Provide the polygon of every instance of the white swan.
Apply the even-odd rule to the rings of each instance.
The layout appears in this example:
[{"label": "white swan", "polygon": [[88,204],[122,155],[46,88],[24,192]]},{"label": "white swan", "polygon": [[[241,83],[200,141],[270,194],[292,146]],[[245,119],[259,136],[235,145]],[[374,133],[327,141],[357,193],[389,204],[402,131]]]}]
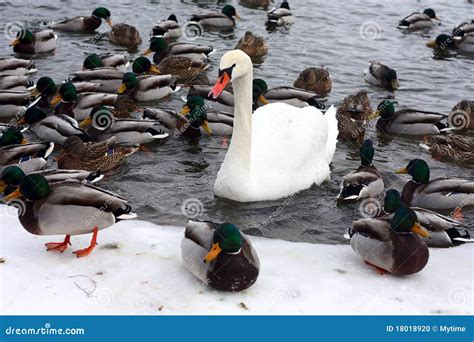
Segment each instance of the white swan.
[{"label": "white swan", "polygon": [[313,107],[297,108],[284,103],[272,103],[259,108],[252,114],[252,91],[253,67],[250,58],[241,50],[232,50],[223,55],[220,63],[219,78],[209,94],[215,98],[219,96],[229,82],[233,82],[235,106],[234,111],[234,126],[232,139],[214,186],[214,191],[217,196],[241,202],[273,200],[285,197],[310,187],[314,184],[319,185],[330,177],[330,166],[336,147],[338,131],[337,127],[336,110],[332,106],[324,115],[317,109]]}]

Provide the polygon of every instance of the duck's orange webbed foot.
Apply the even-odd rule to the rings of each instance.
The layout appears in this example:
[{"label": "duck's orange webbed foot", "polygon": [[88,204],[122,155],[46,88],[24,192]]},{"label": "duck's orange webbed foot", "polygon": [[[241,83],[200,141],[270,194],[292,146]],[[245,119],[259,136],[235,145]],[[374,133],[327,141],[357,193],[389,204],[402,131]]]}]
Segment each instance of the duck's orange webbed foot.
[{"label": "duck's orange webbed foot", "polygon": [[84,249],[75,251],[73,252],[78,258],[88,256],[93,250],[97,244],[98,227],[95,227],[93,230],[93,235],[92,237],[90,246]]},{"label": "duck's orange webbed foot", "polygon": [[70,235],[66,235],[64,241],[59,243],[54,242],[46,243],[45,246],[47,247],[47,251],[58,251],[61,253],[63,252],[67,249],[68,245],[71,245],[70,240]]},{"label": "duck's orange webbed foot", "polygon": [[374,268],[375,268],[375,270],[381,275],[383,275],[388,272],[387,271],[372,264],[370,262],[364,261],[366,264]]}]

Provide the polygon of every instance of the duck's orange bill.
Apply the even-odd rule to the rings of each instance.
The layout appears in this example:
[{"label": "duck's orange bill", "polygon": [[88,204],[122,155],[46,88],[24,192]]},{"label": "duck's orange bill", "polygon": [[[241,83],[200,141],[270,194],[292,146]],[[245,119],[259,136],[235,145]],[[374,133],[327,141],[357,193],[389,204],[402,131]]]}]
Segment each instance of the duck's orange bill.
[{"label": "duck's orange bill", "polygon": [[9,45],[11,46],[15,46],[19,44],[20,44],[20,39],[17,38],[17,39],[12,40]]},{"label": "duck's orange bill", "polygon": [[408,172],[407,168],[401,168],[397,170],[394,172],[397,174],[407,174]]},{"label": "duck's orange bill", "polygon": [[430,235],[428,231],[423,227],[421,226],[417,223],[416,222],[412,228],[411,227],[411,232],[419,235],[426,238],[430,237]]},{"label": "duck's orange bill", "polygon": [[20,197],[22,196],[22,194],[19,188],[7,196],[3,198],[4,202],[7,202]]},{"label": "duck's orange bill", "polygon": [[210,97],[215,100],[224,90],[230,81],[231,79],[229,75],[225,72],[223,72],[221,76],[218,79],[216,83],[208,95]]},{"label": "duck's orange bill", "polygon": [[208,263],[216,259],[221,252],[222,250],[218,243],[213,243],[211,250],[206,256],[204,259],[204,263]]}]

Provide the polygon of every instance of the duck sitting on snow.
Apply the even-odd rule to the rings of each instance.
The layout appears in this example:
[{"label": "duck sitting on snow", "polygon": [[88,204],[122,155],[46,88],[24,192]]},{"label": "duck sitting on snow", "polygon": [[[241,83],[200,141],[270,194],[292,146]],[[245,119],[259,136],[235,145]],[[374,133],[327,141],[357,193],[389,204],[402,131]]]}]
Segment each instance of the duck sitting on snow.
[{"label": "duck sitting on snow", "polygon": [[235,292],[245,290],[255,283],[259,274],[260,264],[258,256],[248,237],[240,232],[239,228],[230,223],[226,223],[218,224],[210,222],[201,222],[189,220],[187,224],[181,246],[183,262],[190,272],[206,284],[215,289],[222,291]]},{"label": "duck sitting on snow", "polygon": [[351,246],[355,253],[359,255],[368,265],[376,267],[382,273],[388,272],[398,276],[402,276],[416,273],[421,271],[427,264],[429,257],[429,253],[427,245],[422,241],[418,235],[428,237],[429,235],[427,231],[418,224],[416,215],[410,208],[402,206],[396,210],[391,219],[381,219],[367,218],[354,221],[352,227],[349,232]]},{"label": "duck sitting on snow", "polygon": [[28,54],[33,54],[46,53],[53,52],[56,48],[56,36],[52,30],[45,30],[33,33],[32,31],[25,29],[21,29],[17,34],[16,38],[9,44],[12,46],[15,53]]},{"label": "duck sitting on snow", "polygon": [[[462,232],[459,229],[463,224],[455,218],[462,215],[459,211],[455,213],[454,218],[448,217],[424,208],[412,207],[411,208],[417,216],[417,221],[422,227],[428,231],[430,237],[421,237],[429,247],[452,247],[467,242],[474,242],[470,237],[467,231]],[[395,211],[403,205],[400,194],[397,190],[391,189],[386,192],[383,209],[384,213],[384,217],[392,218]]]},{"label": "duck sitting on snow", "polygon": [[398,28],[400,29],[412,31],[431,29],[434,26],[433,19],[439,21],[434,10],[430,8],[426,8],[422,13],[418,12],[414,12],[402,19],[399,23]]},{"label": "duck sitting on snow", "polygon": [[29,232],[36,235],[55,235],[62,234],[66,235],[63,242],[46,244],[47,250],[63,252],[69,247],[71,235],[93,234],[90,246],[81,250],[74,251],[77,257],[84,257],[90,254],[96,246],[98,231],[106,228],[121,220],[136,218],[136,214],[131,212],[131,207],[127,204],[127,200],[107,191],[94,186],[76,181],[67,181],[50,184],[44,176],[38,175],[27,175],[17,190],[4,198],[7,203],[17,198],[25,199],[25,209],[19,216],[20,223]]},{"label": "duck sitting on snow", "polygon": [[406,167],[399,169],[394,173],[401,174],[409,174],[413,179],[406,183],[403,189],[401,198],[404,203],[408,205],[435,210],[449,209],[466,207],[474,205],[474,181],[452,178],[437,178],[430,181],[430,170],[428,165],[423,159],[413,159],[408,163]]},{"label": "duck sitting on snow", "polygon": [[98,7],[93,11],[91,16],[79,16],[63,20],[52,24],[51,27],[52,29],[70,32],[94,32],[102,24],[102,20],[105,20],[108,25],[112,28],[111,12],[106,8],[102,7]]},{"label": "duck sitting on snow", "polygon": [[345,201],[351,201],[369,197],[377,197],[384,191],[384,182],[380,173],[373,164],[374,150],[373,143],[370,139],[366,139],[363,143],[360,149],[360,154],[361,164],[356,171],[343,177],[340,188],[340,192],[338,196],[338,200]]}]

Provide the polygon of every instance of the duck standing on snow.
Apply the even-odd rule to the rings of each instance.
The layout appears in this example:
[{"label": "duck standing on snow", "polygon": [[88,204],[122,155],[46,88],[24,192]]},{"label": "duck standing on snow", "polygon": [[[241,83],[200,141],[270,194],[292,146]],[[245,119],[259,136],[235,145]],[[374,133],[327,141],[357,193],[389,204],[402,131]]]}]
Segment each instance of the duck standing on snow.
[{"label": "duck standing on snow", "polygon": [[286,27],[292,24],[297,20],[291,11],[288,1],[283,1],[279,8],[271,10],[267,15],[266,25],[270,27],[275,26],[284,26]]},{"label": "duck standing on snow", "polygon": [[268,51],[268,44],[264,38],[249,31],[248,30],[238,42],[235,49],[239,49],[245,52],[251,58],[253,62],[256,60],[260,59],[266,55]]},{"label": "duck standing on snow", "polygon": [[373,164],[374,152],[373,143],[370,139],[366,139],[363,143],[360,149],[360,154],[361,164],[356,171],[343,177],[340,188],[340,192],[338,196],[338,200],[347,201],[351,201],[369,197],[377,197],[384,191],[384,182],[380,173]]},{"label": "duck standing on snow", "polygon": [[[430,237],[422,237],[423,241],[430,247],[450,247],[459,245],[468,242],[474,242],[467,231],[462,232],[458,229],[462,226],[462,223],[455,219],[437,213],[427,209],[415,207],[411,207],[417,217],[417,221],[422,227],[428,231]],[[397,190],[391,189],[386,192],[383,210],[386,214],[382,216],[392,219],[394,211],[403,206],[400,194]],[[461,215],[462,214],[456,213],[454,217]]]},{"label": "duck standing on snow", "polygon": [[9,44],[12,46],[15,53],[29,54],[33,54],[53,52],[56,48],[56,37],[53,30],[45,30],[33,33],[29,30],[25,29],[21,29],[17,34],[16,38]]},{"label": "duck standing on snow", "polygon": [[221,12],[213,11],[194,14],[190,19],[190,23],[197,23],[201,25],[204,29],[219,30],[227,30],[235,28],[235,19],[240,19],[240,17],[232,5],[226,5],[222,8]]},{"label": "duck standing on snow", "polygon": [[213,98],[217,98],[223,91],[229,82],[232,81],[234,92],[234,127],[232,139],[214,186],[214,191],[217,196],[241,202],[273,200],[285,197],[310,187],[314,184],[319,185],[330,177],[329,167],[335,151],[338,133],[335,107],[331,107],[324,115],[314,107],[298,108],[282,103],[271,104],[258,108],[252,116],[252,90],[253,70],[250,56],[239,50],[232,50],[223,55],[220,64],[219,77],[210,94]]},{"label": "duck standing on snow", "polygon": [[319,68],[311,67],[312,68],[307,68],[300,73],[298,77],[295,81],[293,85],[294,87],[303,89],[311,91],[318,94],[325,95],[331,91],[332,87],[332,81],[329,73],[327,69],[323,68]]},{"label": "duck standing on snow", "polygon": [[395,111],[394,105],[390,100],[385,100],[378,104],[377,111],[369,119],[373,119],[379,116],[380,117],[376,125],[377,129],[387,134],[406,135],[421,135],[438,134],[447,129],[447,125],[441,122],[447,119],[447,116],[439,113],[412,109],[406,109]]},{"label": "duck standing on snow", "polygon": [[90,254],[96,246],[98,231],[106,228],[121,220],[136,218],[136,214],[131,212],[131,207],[127,204],[127,200],[107,191],[94,186],[76,181],[67,181],[50,184],[46,178],[40,175],[27,175],[17,190],[4,198],[6,202],[19,198],[25,199],[25,209],[19,216],[20,222],[27,231],[36,235],[55,235],[62,234],[66,235],[63,242],[46,244],[47,250],[64,252],[70,243],[70,235],[93,234],[90,246],[81,250],[74,251],[77,257],[84,257]]},{"label": "duck standing on snow", "polygon": [[410,208],[402,206],[396,210],[393,216],[390,220],[369,218],[358,220],[353,222],[352,228],[349,232],[351,246],[355,253],[359,255],[367,264],[375,267],[382,273],[388,272],[398,276],[402,276],[416,273],[421,271],[427,264],[429,257],[429,253],[427,245],[422,241],[418,235],[425,237],[429,236],[428,232],[418,224],[416,215]]},{"label": "duck standing on snow", "polygon": [[439,21],[434,10],[430,8],[426,8],[422,13],[418,12],[414,12],[402,19],[399,23],[398,28],[411,31],[424,30],[429,29],[433,27],[433,19],[437,20]]},{"label": "duck standing on snow", "polygon": [[365,81],[375,86],[381,87],[388,91],[392,92],[398,89],[399,85],[396,71],[393,69],[385,65],[378,62],[371,62],[368,70],[366,70],[364,78]]},{"label": "duck standing on snow", "polygon": [[412,176],[412,180],[405,184],[402,193],[402,201],[408,205],[413,206],[436,210],[460,208],[474,205],[474,181],[451,178],[437,178],[430,181],[430,170],[428,165],[423,159],[414,159],[409,162],[407,166],[396,171],[397,174],[408,174]]},{"label": "duck standing on snow", "polygon": [[181,244],[182,256],[185,265],[191,273],[206,284],[215,289],[222,291],[235,292],[245,290],[255,283],[259,274],[260,263],[256,251],[253,247],[250,240],[247,236],[240,232],[239,228],[230,223],[226,223],[218,224],[210,222],[202,222],[189,220],[186,226],[184,236]]},{"label": "duck standing on snow", "polygon": [[110,11],[106,8],[102,7],[98,7],[93,11],[91,16],[79,16],[72,18],[66,19],[52,24],[51,27],[52,29],[70,32],[94,32],[101,24],[103,18],[110,27],[113,27],[111,17]]},{"label": "duck standing on snow", "polygon": [[182,35],[181,29],[178,22],[177,17],[172,13],[167,20],[159,22],[156,26],[153,27],[151,35],[153,36],[157,36],[161,37],[165,39],[179,39]]}]

